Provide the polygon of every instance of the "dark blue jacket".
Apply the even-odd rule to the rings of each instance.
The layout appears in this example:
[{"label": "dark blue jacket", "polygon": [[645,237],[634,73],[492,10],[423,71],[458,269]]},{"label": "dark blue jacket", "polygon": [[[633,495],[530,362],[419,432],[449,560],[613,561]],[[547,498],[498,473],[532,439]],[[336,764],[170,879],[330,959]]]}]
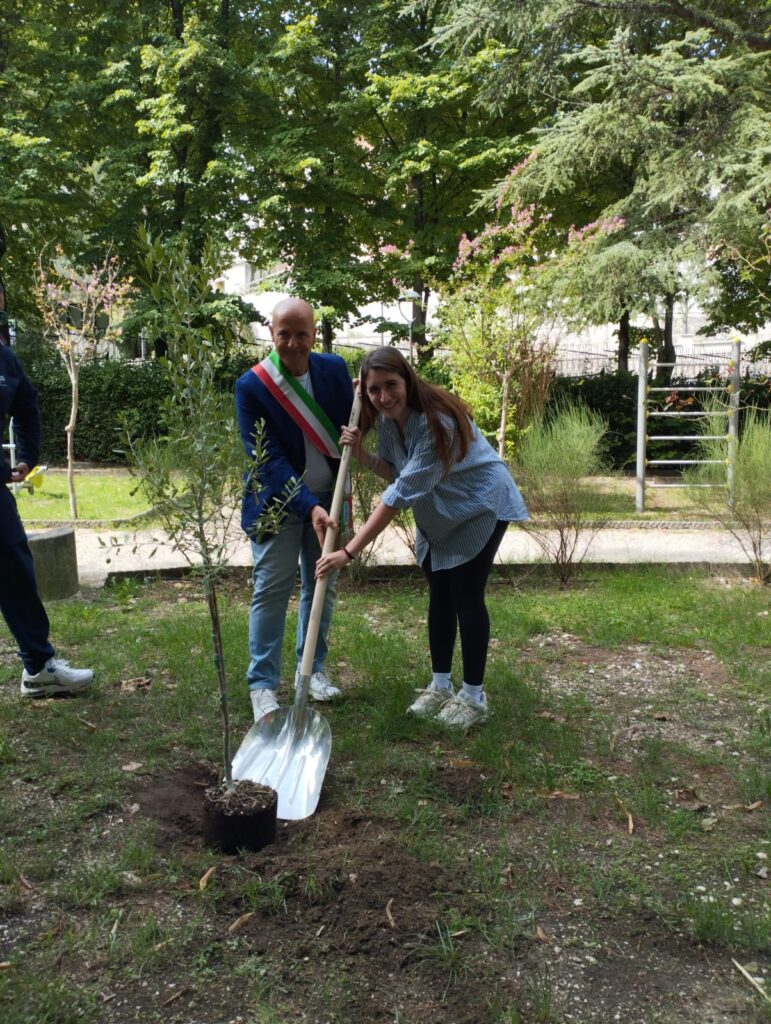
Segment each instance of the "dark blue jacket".
[{"label": "dark blue jacket", "polygon": [[[5,436],[7,418],[12,416],[14,420],[14,437],[16,448],[16,462],[24,462],[31,468],[38,463],[41,433],[41,426],[36,390],[25,373],[16,355],[7,347],[0,343],[0,435]],[[11,463],[4,457],[0,461],[0,482],[5,483],[11,479]]]},{"label": "dark blue jacket", "polygon": [[[247,483],[242,504],[242,527],[250,536],[260,512],[273,498],[282,496],[291,478],[299,479],[305,468],[305,445],[302,431],[272,397],[265,386],[253,371],[249,370],[236,382],[236,408],[240,433],[247,453],[254,449],[254,425],[257,420],[264,420],[264,442],[267,447],[268,458],[261,471],[260,483],[263,488],[256,493]],[[348,423],[353,399],[352,382],[345,361],[338,355],[310,353],[309,367],[314,399],[324,410],[337,430]],[[303,483],[289,507],[302,519],[308,518],[313,507],[319,503],[316,497]],[[335,476],[339,466],[339,460],[327,459]]]}]

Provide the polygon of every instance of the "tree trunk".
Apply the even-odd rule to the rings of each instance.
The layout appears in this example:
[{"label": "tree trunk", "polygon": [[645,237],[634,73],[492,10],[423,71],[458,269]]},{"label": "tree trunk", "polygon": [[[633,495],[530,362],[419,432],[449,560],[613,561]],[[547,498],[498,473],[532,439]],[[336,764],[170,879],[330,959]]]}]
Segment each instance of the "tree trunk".
[{"label": "tree trunk", "polygon": [[426,311],[428,299],[430,295],[430,289],[423,281],[417,272],[413,279],[413,290],[422,297],[420,301],[412,301],[412,317],[411,336],[416,358],[417,366],[422,367],[433,359],[435,348],[428,340],[426,334]]},{"label": "tree trunk", "polygon": [[502,460],[506,461],[506,436],[509,413],[511,388],[512,370],[506,369],[503,376],[502,386],[501,407],[501,412],[498,437],[498,453]]},{"label": "tree trunk", "polygon": [[321,334],[322,348],[325,353],[331,353],[333,349],[334,334],[332,325],[326,317],[323,317],[321,321]]},{"label": "tree trunk", "polygon": [[71,404],[70,417],[65,429],[67,440],[67,478],[71,519],[77,520],[78,514],[74,475],[74,435],[77,418],[79,399],[79,379],[78,368],[71,360],[68,368],[71,385]]},{"label": "tree trunk", "polygon": [[676,358],[673,335],[674,303],[675,299],[674,294],[669,293],[664,296],[665,306],[665,319],[658,359],[660,363],[674,364],[669,366],[663,366],[656,377],[665,384],[669,383],[674,373],[674,365]]},{"label": "tree trunk", "polygon": [[666,304],[665,309],[664,342],[663,350],[664,354],[664,361],[674,363],[676,362],[676,353],[674,345],[673,329],[674,325],[674,311],[675,295],[670,293],[666,295],[665,300]]},{"label": "tree trunk", "polygon": [[619,321],[618,334],[618,371],[628,371],[629,365],[630,333],[630,314],[628,310],[623,313]]}]

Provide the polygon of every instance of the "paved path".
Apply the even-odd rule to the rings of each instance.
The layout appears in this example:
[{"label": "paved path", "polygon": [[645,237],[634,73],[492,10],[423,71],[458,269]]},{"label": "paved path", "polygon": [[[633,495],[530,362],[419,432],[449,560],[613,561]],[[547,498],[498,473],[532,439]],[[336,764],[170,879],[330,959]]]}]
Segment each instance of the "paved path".
[{"label": "paved path", "polygon": [[[586,562],[620,564],[643,563],[663,564],[694,563],[707,566],[746,565],[749,560],[736,540],[724,531],[707,528],[651,527],[628,524],[600,530],[590,544],[585,558]],[[161,531],[124,532],[78,528],[76,535],[79,576],[82,586],[101,587],[109,576],[176,569],[187,565],[183,556],[171,550]],[[545,560],[533,537],[523,530],[512,528],[506,534],[499,553],[499,561],[505,564],[528,566]],[[414,560],[406,544],[392,528],[376,541],[371,565],[413,565]],[[251,560],[249,544],[239,532],[235,537],[228,556],[228,563],[233,566],[250,566]],[[120,542],[116,548],[111,540]]]}]

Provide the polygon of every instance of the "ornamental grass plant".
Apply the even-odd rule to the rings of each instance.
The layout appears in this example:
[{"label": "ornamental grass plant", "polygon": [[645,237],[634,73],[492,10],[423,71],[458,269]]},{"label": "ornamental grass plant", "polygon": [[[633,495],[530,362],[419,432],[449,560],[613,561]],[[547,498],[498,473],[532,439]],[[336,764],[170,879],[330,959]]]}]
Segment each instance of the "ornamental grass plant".
[{"label": "ornamental grass plant", "polygon": [[564,586],[570,581],[578,564],[582,561],[602,523],[603,495],[590,479],[606,471],[603,442],[607,427],[601,416],[582,405],[563,404],[550,417],[541,417],[530,425],[518,449],[514,474],[528,505],[532,519],[525,527],[538,544]]},{"label": "ornamental grass plant", "polygon": [[[771,584],[771,415],[752,409],[746,413],[739,436],[732,447],[723,438],[705,437],[699,443],[699,457],[704,463],[689,470],[685,474],[691,500],[736,539],[753,565],[757,579],[764,584]],[[714,416],[703,420],[705,434],[714,432]],[[727,472],[729,465],[733,472],[732,489],[728,489]],[[713,403],[712,411],[720,411],[720,407]]]}]

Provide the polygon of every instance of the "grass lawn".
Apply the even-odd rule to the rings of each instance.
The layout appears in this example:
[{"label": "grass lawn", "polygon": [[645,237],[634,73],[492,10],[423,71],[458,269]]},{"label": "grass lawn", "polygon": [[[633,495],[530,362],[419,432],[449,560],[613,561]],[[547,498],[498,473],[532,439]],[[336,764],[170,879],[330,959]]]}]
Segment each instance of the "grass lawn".
[{"label": "grass lawn", "polygon": [[[0,634],[0,759],[4,780],[0,819],[0,1019],[4,1024],[169,1022],[173,1024],[569,1024],[692,1024],[770,1021],[769,1005],[734,964],[771,989],[768,805],[771,737],[769,591],[743,581],[630,567],[609,575],[585,568],[573,589],[561,590],[544,579],[495,580],[489,593],[493,633],[487,685],[494,714],[485,726],[461,736],[404,715],[414,689],[427,681],[424,588],[417,582],[341,588],[329,667],[345,698],[324,708],[335,740],[319,808],[307,821],[280,824],[277,842],[257,853],[228,858],[207,849],[201,839],[201,795],[221,749],[206,610],[191,580],[145,584],[132,580],[49,607],[61,654],[98,670],[92,690],[76,698],[37,702],[18,698],[19,667],[8,634]],[[245,675],[248,590],[245,577],[228,585],[222,610],[237,736],[250,725]],[[284,679],[294,669],[287,641]]]},{"label": "grass lawn", "polygon": [[[80,470],[76,472],[75,482],[79,519],[107,522],[130,518],[148,510],[148,505],[140,494],[133,494],[136,484],[125,469],[109,470]],[[46,472],[42,486],[31,493],[26,489],[19,490],[16,497],[21,518],[26,523],[33,524],[41,522],[65,522],[70,520],[69,497],[66,469],[50,469]]]},{"label": "grass lawn", "polygon": [[[85,468],[76,471],[76,491],[80,519],[107,523],[131,518],[147,511],[147,503],[140,494],[132,493],[136,485],[125,469],[96,470]],[[642,519],[703,518],[703,512],[693,507],[685,491],[678,489],[647,489],[646,494],[646,512],[639,516],[635,511],[635,479],[629,476],[599,477],[596,482],[604,515],[610,518],[638,518]],[[48,469],[42,487],[31,494],[25,488],[17,493],[17,501],[22,520],[32,525],[43,522],[70,522],[69,501],[65,469]]]}]

